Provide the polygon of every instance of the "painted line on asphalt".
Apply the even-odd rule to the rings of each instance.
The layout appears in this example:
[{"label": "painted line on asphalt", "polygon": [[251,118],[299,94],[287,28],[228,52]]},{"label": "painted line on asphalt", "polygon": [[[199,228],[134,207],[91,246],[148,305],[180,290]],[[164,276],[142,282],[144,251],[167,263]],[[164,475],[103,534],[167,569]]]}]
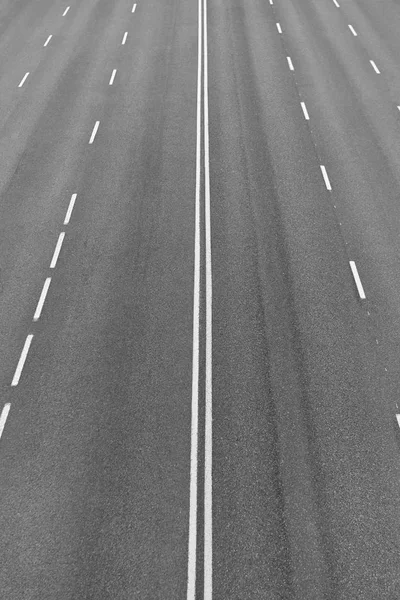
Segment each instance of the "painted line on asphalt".
[{"label": "painted line on asphalt", "polygon": [[273,0],[269,0],[271,6],[272,4],[273,6]]},{"label": "painted line on asphalt", "polygon": [[22,86],[24,83],[29,74],[29,72],[27,72],[21,81],[18,87],[22,87]]},{"label": "painted line on asphalt", "polygon": [[376,65],[374,61],[370,60],[370,62],[374,69],[377,74],[380,74],[380,72]]},{"label": "painted line on asphalt", "polygon": [[287,59],[289,66],[290,70],[294,71],[294,69],[292,61],[290,57],[288,55]]},{"label": "painted line on asphalt", "polygon": [[400,428],[400,414],[396,414],[396,418],[399,426]]},{"label": "painted line on asphalt", "polygon": [[358,273],[356,265],[354,261],[349,261],[350,265],[356,284],[360,298],[364,299],[366,298],[362,284]]},{"label": "painted line on asphalt", "polygon": [[327,188],[330,192],[332,190],[330,182],[327,174],[326,169],[324,165],[320,165],[320,166],[323,176]]},{"label": "painted line on asphalt", "polygon": [[12,381],[11,386],[15,386],[18,384],[24,365],[33,337],[33,335],[29,334],[26,339],[20,358],[17,367]]},{"label": "painted line on asphalt", "polygon": [[303,110],[304,116],[306,120],[309,120],[309,115],[305,104],[302,100],[301,105]]},{"label": "painted line on asphalt", "polygon": [[338,0],[333,0],[334,3],[336,7],[340,8],[340,6],[337,1]]},{"label": "painted line on asphalt", "polygon": [[191,412],[191,438],[190,471],[189,517],[188,560],[187,595],[187,600],[195,600],[196,594],[197,510],[197,483],[198,461],[198,414],[199,392],[199,318],[200,296],[200,200],[201,152],[201,85],[202,63],[202,0],[198,0],[198,55],[197,78],[197,106],[196,129],[196,172],[195,195],[195,231],[194,254],[194,283],[193,306],[193,338],[192,361],[192,389]]},{"label": "painted line on asphalt", "polygon": [[349,24],[348,26],[355,37],[356,36],[358,35],[356,31],[355,30],[352,25]]},{"label": "painted line on asphalt", "polygon": [[125,32],[122,42],[122,46],[123,45],[125,44],[128,33],[129,32]]},{"label": "painted line on asphalt", "polygon": [[133,4],[132,11],[132,13],[134,13],[136,9],[136,4],[137,3]]},{"label": "painted line on asphalt", "polygon": [[49,36],[46,41],[44,45],[45,48],[48,44],[52,37],[52,35],[49,35]]},{"label": "painted line on asphalt", "polygon": [[50,268],[54,268],[56,265],[57,261],[61,248],[65,236],[65,232],[61,232],[58,239],[55,250],[53,256],[50,266]]},{"label": "painted line on asphalt", "polygon": [[72,194],[68,209],[66,215],[64,222],[64,225],[68,224],[72,213],[77,195],[75,192],[74,194]]},{"label": "painted line on asphalt", "polygon": [[0,418],[0,438],[1,438],[3,431],[7,418],[10,408],[11,404],[10,403],[6,403],[3,408]]},{"label": "painted line on asphalt", "polygon": [[96,135],[99,125],[99,121],[96,121],[96,122],[93,129],[89,143],[90,144],[92,144]]},{"label": "painted line on asphalt", "polygon": [[210,180],[209,153],[209,127],[208,104],[208,44],[207,21],[207,0],[204,0],[204,19],[203,23],[204,31],[204,147],[205,199],[205,249],[206,271],[206,335],[205,358],[205,462],[204,485],[204,600],[212,600],[213,589],[212,584],[212,557],[212,476],[212,267],[211,244]]},{"label": "painted line on asphalt", "polygon": [[65,16],[69,10],[70,6],[68,6],[65,10],[62,16]]},{"label": "painted line on asphalt", "polygon": [[280,23],[276,23],[277,28],[279,33],[282,33],[282,29],[281,28]]},{"label": "painted line on asphalt", "polygon": [[109,83],[109,85],[112,85],[114,81],[115,75],[117,71],[118,70],[114,69],[111,76]]},{"label": "painted line on asphalt", "polygon": [[33,319],[35,321],[37,321],[40,317],[41,313],[51,281],[51,277],[47,277],[45,281],[42,290],[38,303]]}]

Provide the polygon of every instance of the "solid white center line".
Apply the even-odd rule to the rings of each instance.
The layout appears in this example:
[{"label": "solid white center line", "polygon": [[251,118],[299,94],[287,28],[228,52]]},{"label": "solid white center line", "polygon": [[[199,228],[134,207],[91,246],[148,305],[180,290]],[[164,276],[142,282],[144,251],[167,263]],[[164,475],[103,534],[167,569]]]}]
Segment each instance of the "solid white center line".
[{"label": "solid white center line", "polygon": [[29,349],[33,336],[32,334],[29,334],[26,339],[20,358],[17,367],[11,384],[12,386],[16,386],[18,384],[20,377]]},{"label": "solid white center line", "polygon": [[115,75],[117,71],[115,68],[112,73],[112,75],[110,79],[109,85],[112,85],[115,77]]},{"label": "solid white center line", "polygon": [[301,102],[301,104],[306,121],[307,120],[309,120],[309,117],[308,112],[306,106],[304,102]]},{"label": "solid white center line", "polygon": [[65,236],[65,232],[61,232],[58,239],[55,250],[53,256],[50,266],[50,268],[54,268],[56,265],[57,261],[61,248]]},{"label": "solid white center line", "polygon": [[366,298],[362,284],[354,261],[348,261],[350,262],[350,266],[356,283],[360,298],[364,299]]},{"label": "solid white center line", "polygon": [[289,66],[290,70],[294,71],[294,69],[291,58],[289,57],[287,57],[287,59]]},{"label": "solid white center line", "polygon": [[352,25],[349,24],[348,26],[355,37],[356,35],[357,37],[357,34],[355,30]]},{"label": "solid white center line", "polygon": [[24,83],[29,74],[29,72],[27,72],[21,81],[18,87],[22,87],[22,86]]},{"label": "solid white center line", "polygon": [[325,166],[321,165],[320,166],[321,170],[323,175],[326,186],[328,190],[332,190],[331,186],[326,170]]},{"label": "solid white center line", "polygon": [[48,44],[52,37],[52,35],[49,35],[49,36],[46,41],[44,45],[45,48]]},{"label": "solid white center line", "polygon": [[0,439],[6,422],[6,421],[10,408],[11,404],[10,403],[6,403],[3,408],[0,418]]},{"label": "solid white center line", "polygon": [[51,282],[51,278],[49,276],[45,281],[43,287],[38,303],[33,319],[35,321],[37,321],[40,317],[40,316],[46,296]]},{"label": "solid white center line", "polygon": [[192,391],[191,414],[191,444],[190,467],[189,534],[188,545],[188,567],[187,600],[195,600],[196,590],[196,562],[197,540],[197,482],[198,460],[198,399],[199,377],[199,315],[200,293],[200,205],[201,145],[201,84],[202,62],[202,0],[198,0],[198,58],[197,81],[197,110],[196,133],[196,176],[195,199],[195,231],[194,254],[194,283],[193,306],[193,339],[192,362]]},{"label": "solid white center line", "polygon": [[333,0],[333,1],[335,5],[335,6],[339,8],[340,6],[337,1],[338,0]]},{"label": "solid white center line", "polygon": [[66,215],[64,222],[65,225],[68,224],[72,213],[77,195],[75,192],[74,194],[72,194],[70,202]]},{"label": "solid white center line", "polygon": [[124,45],[128,34],[128,32],[125,32],[122,42],[122,45]]},{"label": "solid white center line", "polygon": [[134,13],[136,8],[136,4],[137,3],[133,4],[132,11],[132,13]]},{"label": "solid white center line", "polygon": [[211,250],[210,186],[209,151],[208,85],[208,58],[207,25],[207,0],[204,0],[204,130],[205,214],[205,248],[206,270],[206,327],[205,368],[205,463],[204,486],[204,600],[212,600],[212,516],[212,273]]},{"label": "solid white center line", "polygon": [[69,5],[65,10],[62,16],[65,16],[67,13],[70,7]]},{"label": "solid white center line", "polygon": [[281,28],[280,23],[276,23],[277,28],[279,33],[282,33],[282,29]]},{"label": "solid white center line", "polygon": [[370,62],[374,69],[376,73],[380,74],[380,72],[376,65],[374,61],[370,60]]},{"label": "solid white center line", "polygon": [[99,125],[99,121],[96,121],[96,122],[93,129],[89,143],[90,144],[92,144],[97,132]]}]

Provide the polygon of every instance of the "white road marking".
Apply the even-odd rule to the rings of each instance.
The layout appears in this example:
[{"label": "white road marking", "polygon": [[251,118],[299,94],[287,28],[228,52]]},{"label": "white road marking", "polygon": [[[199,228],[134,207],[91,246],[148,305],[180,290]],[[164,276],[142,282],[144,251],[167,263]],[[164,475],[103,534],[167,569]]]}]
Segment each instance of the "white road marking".
[{"label": "white road marking", "polygon": [[24,83],[29,74],[29,72],[27,72],[21,81],[18,87],[22,87],[22,86]]},{"label": "white road marking", "polygon": [[324,179],[327,189],[331,191],[332,190],[331,186],[326,170],[325,166],[321,165],[320,166]]},{"label": "white road marking", "polygon": [[198,57],[197,80],[197,110],[196,133],[196,176],[195,199],[195,233],[194,256],[194,283],[193,306],[193,339],[192,362],[192,390],[191,413],[191,445],[190,470],[189,530],[188,551],[188,567],[187,600],[195,600],[196,584],[197,521],[197,481],[198,459],[198,399],[199,377],[199,315],[200,293],[200,206],[201,146],[201,85],[202,63],[202,0],[198,0]]},{"label": "white road marking", "polygon": [[51,278],[49,276],[45,281],[42,290],[38,303],[33,319],[35,321],[37,321],[40,317],[40,316],[49,287],[51,282]]},{"label": "white road marking", "polygon": [[133,4],[132,11],[132,13],[134,13],[136,8],[136,4],[137,3]]},{"label": "white road marking", "polygon": [[357,37],[357,32],[355,30],[352,25],[349,24],[348,26],[355,37],[356,35]]},{"label": "white road marking", "polygon": [[68,224],[72,213],[77,195],[75,192],[74,194],[72,194],[70,202],[66,215],[64,222],[64,225]]},{"label": "white road marking", "polygon": [[16,386],[18,384],[24,365],[29,349],[33,336],[32,334],[29,334],[26,339],[20,358],[17,367],[11,384],[12,386]]},{"label": "white road marking", "polygon": [[362,284],[360,278],[358,274],[357,268],[354,261],[348,261],[350,262],[350,266],[356,283],[360,298],[364,299],[366,298]]},{"label": "white road marking", "polygon": [[50,268],[54,268],[56,265],[57,261],[61,248],[65,236],[65,232],[61,232],[58,239],[55,250],[53,256],[50,266]]},{"label": "white road marking", "polygon": [[397,106],[397,107],[400,112],[400,106]]},{"label": "white road marking", "polygon": [[400,428],[400,414],[396,414],[396,418],[399,426]]},{"label": "white road marking", "polygon": [[273,6],[273,0],[269,0],[271,6],[272,4]]},{"label": "white road marking", "polygon": [[99,125],[99,121],[96,121],[95,125],[93,129],[89,143],[90,144],[92,144],[96,135]]},{"label": "white road marking", "polygon": [[3,408],[0,418],[0,439],[1,437],[6,421],[10,408],[10,403],[6,403]]},{"label": "white road marking", "polygon": [[69,5],[64,12],[62,16],[65,16],[67,13],[70,7]]},{"label": "white road marking", "polygon": [[370,60],[370,62],[374,69],[376,73],[380,74],[380,72],[376,65],[374,61]]},{"label": "white road marking", "polygon": [[294,68],[290,57],[287,57],[287,59],[289,66],[290,70],[294,71]]},{"label": "white road marking", "polygon": [[306,106],[304,102],[301,102],[301,104],[306,121],[307,120],[309,120],[309,116]]},{"label": "white road marking", "polygon": [[340,6],[337,1],[338,0],[333,0],[333,1],[335,5],[335,6],[339,8]]},{"label": "white road marking", "polygon": [[115,77],[115,75],[117,71],[115,68],[112,73],[112,75],[110,79],[109,85],[112,85]]},{"label": "white road marking", "polygon": [[210,189],[209,148],[208,87],[208,44],[207,37],[207,0],[204,0],[204,19],[203,23],[204,29],[204,148],[205,198],[205,249],[206,271],[206,334],[205,357],[205,463],[204,486],[204,600],[212,600],[212,516],[212,271],[211,246]]},{"label": "white road marking", "polygon": [[122,45],[124,45],[128,34],[128,32],[125,32],[122,42]]},{"label": "white road marking", "polygon": [[46,41],[44,45],[45,48],[48,44],[52,37],[52,35],[49,35],[49,36]]},{"label": "white road marking", "polygon": [[282,33],[282,29],[281,28],[280,23],[276,23],[277,28],[279,33]]}]

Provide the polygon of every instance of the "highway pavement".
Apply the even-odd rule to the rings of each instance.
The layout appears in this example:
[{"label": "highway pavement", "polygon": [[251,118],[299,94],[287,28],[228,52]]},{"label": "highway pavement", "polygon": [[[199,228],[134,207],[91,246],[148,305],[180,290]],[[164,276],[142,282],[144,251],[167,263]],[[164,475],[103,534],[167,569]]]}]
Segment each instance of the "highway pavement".
[{"label": "highway pavement", "polygon": [[0,0],[0,599],[19,600],[400,600],[400,4],[392,0],[87,0]]}]

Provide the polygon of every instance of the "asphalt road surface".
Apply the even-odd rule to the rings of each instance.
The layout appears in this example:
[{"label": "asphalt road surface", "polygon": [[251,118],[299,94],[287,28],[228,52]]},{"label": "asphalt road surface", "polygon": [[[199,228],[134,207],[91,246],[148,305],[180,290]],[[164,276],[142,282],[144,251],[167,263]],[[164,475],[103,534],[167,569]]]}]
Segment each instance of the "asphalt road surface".
[{"label": "asphalt road surface", "polygon": [[400,136],[400,2],[394,0],[88,0],[0,0],[0,599],[11,600],[400,600]]}]

